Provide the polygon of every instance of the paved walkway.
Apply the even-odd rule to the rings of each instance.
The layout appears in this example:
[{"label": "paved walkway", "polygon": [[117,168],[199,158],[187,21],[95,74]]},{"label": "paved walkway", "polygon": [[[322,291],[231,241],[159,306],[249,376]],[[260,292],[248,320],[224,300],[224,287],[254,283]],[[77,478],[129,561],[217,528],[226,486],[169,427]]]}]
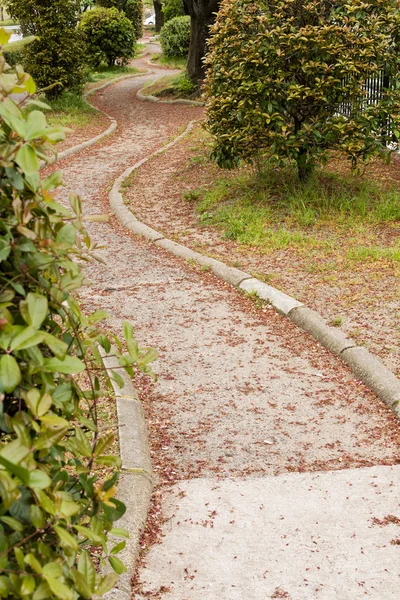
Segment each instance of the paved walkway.
[{"label": "paved walkway", "polygon": [[[111,328],[120,333],[122,320],[133,321],[140,343],[157,347],[162,355],[155,366],[160,378],[148,395],[152,431],[164,440],[155,457],[155,469],[164,493],[163,510],[170,519],[165,523],[161,543],[152,547],[140,572],[135,598],[162,598],[166,600],[265,600],[269,598],[340,600],[366,598],[377,600],[399,599],[398,546],[390,542],[399,536],[398,524],[378,525],[387,515],[399,515],[399,467],[383,466],[398,462],[399,422],[377,398],[355,379],[343,364],[270,308],[257,309],[250,300],[212,276],[131,235],[112,220],[109,225],[90,224],[91,235],[104,248],[98,252],[105,262],[86,268],[92,284],[81,296],[91,308],[99,306],[112,313]],[[86,212],[109,212],[106,190],[123,169],[162,145],[191,120],[201,115],[201,108],[140,103],[134,94],[150,76],[124,81],[103,91],[93,102],[119,121],[118,133],[103,143],[59,164],[65,175],[64,195],[73,190],[81,194]]]}]

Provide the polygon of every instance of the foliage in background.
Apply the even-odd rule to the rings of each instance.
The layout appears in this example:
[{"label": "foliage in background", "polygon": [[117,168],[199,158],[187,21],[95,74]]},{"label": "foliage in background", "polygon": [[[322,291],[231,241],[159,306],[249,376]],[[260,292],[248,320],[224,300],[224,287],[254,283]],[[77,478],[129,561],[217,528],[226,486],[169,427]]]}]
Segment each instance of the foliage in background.
[{"label": "foliage in background", "polygon": [[143,0],[97,0],[96,5],[107,8],[116,8],[124,13],[131,21],[134,27],[136,35],[136,40],[143,36],[143,25],[144,11]]},{"label": "foliage in background", "polygon": [[124,12],[134,26],[136,40],[141,38],[143,35],[143,29],[144,9],[142,0],[128,0],[125,6]]},{"label": "foliage in background", "polygon": [[[343,0],[333,3],[329,0],[318,0],[308,3],[298,0],[261,0],[256,4],[250,0],[225,0],[219,13],[210,43],[211,51],[207,58],[208,71],[206,85],[208,128],[215,138],[216,146],[213,155],[220,166],[231,167],[236,165],[240,158],[251,161],[257,153],[265,151],[279,163],[288,158],[297,162],[300,179],[306,180],[316,164],[325,160],[327,149],[334,148],[345,152],[354,166],[374,155],[388,155],[384,124],[391,118],[396,139],[391,149],[397,149],[400,125],[400,56],[399,39],[400,15],[396,0]],[[368,100],[367,79],[380,76],[383,70],[391,80],[391,89],[386,86],[381,97]],[[346,117],[338,113],[341,104],[351,108],[351,115]]]},{"label": "foliage in background", "polygon": [[164,17],[164,23],[165,23],[173,18],[185,15],[184,14],[183,5],[182,0],[165,0],[162,5],[162,10]]},{"label": "foliage in background", "polygon": [[9,10],[12,17],[19,21],[22,33],[27,36],[34,35],[38,38],[24,50],[23,63],[27,71],[32,74],[38,86],[43,89],[52,86],[45,94],[50,98],[55,98],[65,90],[70,89],[80,90],[84,82],[84,51],[81,37],[77,28],[78,8],[76,0],[56,0],[51,2],[47,0],[9,0]]},{"label": "foliage in background", "polygon": [[[125,537],[128,532],[114,527],[114,523],[125,511],[124,505],[115,498],[120,458],[108,454],[114,436],[99,430],[97,419],[97,401],[101,394],[100,378],[103,371],[98,345],[113,353],[110,342],[99,326],[106,315],[102,310],[84,316],[72,294],[84,284],[84,276],[78,265],[92,258],[96,249],[86,230],[79,197],[71,193],[69,208],[54,201],[53,191],[62,183],[62,174],[57,171],[42,179],[39,172],[40,160],[47,160],[45,145],[53,145],[66,137],[62,128],[50,127],[42,110],[47,106],[35,99],[28,99],[26,108],[20,108],[12,99],[13,94],[35,94],[34,80],[19,67],[11,72],[0,53],[0,128],[2,143],[0,162],[0,559],[0,598],[32,600],[75,600],[100,596],[113,587],[125,567],[117,556],[126,541],[113,542],[114,536]],[[157,356],[153,350],[140,351],[127,322],[124,329],[128,351],[124,353],[118,340],[113,337],[119,362],[132,374],[132,364],[149,373],[149,363]],[[102,564],[107,560],[115,572],[102,576],[95,571],[93,556]],[[8,35],[0,29],[0,46],[9,52]]]},{"label": "foliage in background", "polygon": [[182,16],[180,17],[175,17],[169,21],[162,27],[160,35],[160,42],[163,54],[170,57],[176,56],[181,57],[187,56],[189,50],[190,38],[190,16]]},{"label": "foliage in background", "polygon": [[79,25],[79,29],[83,36],[86,46],[86,57],[91,66],[98,67],[103,65],[111,67],[118,61],[121,65],[126,64],[133,57],[135,50],[136,37],[134,28],[131,22],[124,14],[116,8],[105,8],[99,7],[85,13],[82,18]]}]

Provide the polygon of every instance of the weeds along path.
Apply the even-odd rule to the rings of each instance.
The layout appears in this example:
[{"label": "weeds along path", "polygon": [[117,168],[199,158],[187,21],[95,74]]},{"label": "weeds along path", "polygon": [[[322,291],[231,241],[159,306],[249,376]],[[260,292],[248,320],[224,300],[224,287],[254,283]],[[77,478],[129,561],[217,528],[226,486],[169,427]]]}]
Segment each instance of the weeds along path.
[{"label": "weeds along path", "polygon": [[[173,519],[164,525],[162,543],[150,549],[145,566],[140,569],[134,597],[183,599],[248,598],[263,600],[267,597],[308,598],[319,597],[314,587],[324,586],[323,598],[361,598],[356,569],[368,590],[379,589],[371,598],[395,598],[397,579],[385,565],[397,548],[389,543],[393,532],[367,526],[368,519],[392,513],[396,494],[392,481],[395,467],[381,467],[399,461],[399,423],[387,407],[353,377],[341,362],[267,306],[261,308],[220,280],[129,234],[111,218],[110,224],[90,224],[91,237],[103,247],[98,253],[105,262],[89,265],[85,271],[91,283],[80,297],[89,308],[100,307],[111,313],[110,327],[119,333],[123,319],[133,322],[141,345],[158,347],[161,357],[155,367],[160,379],[153,385],[138,383],[148,414],[154,464],[164,511]],[[118,120],[118,131],[103,143],[59,163],[66,184],[62,194],[77,190],[81,195],[86,213],[109,212],[107,192],[116,177],[127,167],[164,144],[191,120],[201,118],[202,108],[137,102],[135,92],[154,76],[148,75],[112,85],[93,99],[94,104]],[[300,542],[301,554],[295,569],[290,569],[293,538]],[[292,522],[287,529],[283,518],[295,506],[297,532]],[[331,523],[336,520],[336,525],[318,531],[317,539],[311,523]],[[362,532],[357,530],[357,508],[352,499],[362,505]],[[346,552],[357,553],[358,566],[343,559]],[[379,560],[374,556],[374,544],[380,544]],[[312,494],[317,488],[323,491],[321,498]],[[364,545],[373,550],[361,554]],[[378,532],[379,541],[369,539]],[[334,471],[346,469],[340,477]],[[188,543],[182,544],[182,531]],[[315,555],[316,542],[321,553]]]}]

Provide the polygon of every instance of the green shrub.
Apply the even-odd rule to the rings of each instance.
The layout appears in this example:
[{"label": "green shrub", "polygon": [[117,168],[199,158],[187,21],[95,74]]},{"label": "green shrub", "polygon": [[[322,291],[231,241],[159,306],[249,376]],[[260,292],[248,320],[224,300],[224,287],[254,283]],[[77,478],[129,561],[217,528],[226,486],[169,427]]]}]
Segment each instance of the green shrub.
[{"label": "green shrub", "polygon": [[[100,431],[97,419],[97,402],[102,393],[100,376],[103,371],[98,344],[107,352],[113,352],[110,342],[98,325],[105,317],[103,310],[84,315],[72,294],[83,285],[84,277],[79,265],[92,257],[96,248],[86,232],[79,197],[71,193],[69,208],[54,201],[54,190],[62,183],[62,174],[57,171],[42,179],[39,172],[40,160],[47,160],[47,147],[65,138],[64,129],[50,127],[41,109],[47,106],[33,99],[27,101],[27,109],[19,107],[11,98],[16,93],[34,94],[36,87],[31,77],[20,68],[12,73],[0,54],[0,131],[2,142],[0,162],[0,540],[0,598],[75,600],[100,596],[113,587],[125,567],[116,555],[124,547],[125,541],[114,544],[113,536],[125,537],[128,533],[113,524],[125,512],[125,506],[115,498],[120,457],[108,454],[114,435]],[[135,363],[147,372],[155,351],[140,352],[133,337],[131,325],[124,324],[128,352],[115,351],[119,361],[129,372]],[[115,572],[102,576],[96,572],[93,560],[103,565],[107,560]],[[7,51],[8,34],[0,29],[0,45]]]},{"label": "green shrub", "polygon": [[84,56],[82,40],[77,28],[77,5],[75,0],[58,0],[51,2],[44,0],[32,0],[28,2],[24,0],[9,0],[9,11],[14,18],[19,21],[23,35],[37,35],[37,40],[26,48],[22,58],[24,67],[31,73],[40,88],[55,86],[45,92],[48,97],[55,97],[68,89],[80,89],[84,82]]},{"label": "green shrub", "polygon": [[95,9],[85,13],[80,22],[79,29],[82,33],[86,44],[86,55],[89,62],[93,67],[98,67],[102,65],[113,66],[118,59],[119,64],[126,64],[133,57],[136,40],[135,31],[131,21],[120,11],[116,8],[95,8]]},{"label": "green shrub", "polygon": [[162,11],[164,15],[164,23],[176,17],[184,16],[183,4],[182,0],[165,0],[162,6]]},{"label": "green shrub", "polygon": [[144,13],[143,0],[128,0],[125,6],[124,11],[126,15],[132,23],[135,31],[136,40],[137,39],[141,38],[143,35],[143,25]]},{"label": "green shrub", "polygon": [[[400,59],[399,36],[400,17],[397,0],[337,0],[317,0],[305,3],[301,0],[225,0],[219,12],[210,43],[211,50],[207,58],[208,71],[206,85],[209,130],[216,139],[214,156],[221,166],[233,167],[240,158],[251,161],[258,152],[265,152],[280,162],[288,158],[297,162],[300,179],[304,180],[310,175],[315,165],[326,160],[327,149],[338,149],[347,154],[354,166],[374,155],[388,156],[388,152],[398,147],[398,142],[392,139],[384,125],[391,119],[395,136],[400,137]],[[382,79],[383,91],[371,102],[368,97],[368,82],[370,78],[380,79],[384,71],[388,77]],[[352,109],[350,114],[340,114],[345,107]],[[393,146],[388,151],[386,143],[393,140]]]},{"label": "green shrub", "polygon": [[187,56],[188,54],[190,41],[190,16],[182,16],[173,18],[162,27],[160,35],[160,42],[163,54],[170,57],[175,56]]}]

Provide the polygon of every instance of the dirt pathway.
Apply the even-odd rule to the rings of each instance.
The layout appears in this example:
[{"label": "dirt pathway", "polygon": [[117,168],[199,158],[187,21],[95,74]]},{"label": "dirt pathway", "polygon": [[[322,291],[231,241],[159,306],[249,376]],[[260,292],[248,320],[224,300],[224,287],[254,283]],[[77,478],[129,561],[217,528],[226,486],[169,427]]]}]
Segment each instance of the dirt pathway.
[{"label": "dirt pathway", "polygon": [[[304,584],[306,566],[300,566],[288,580],[287,595],[276,596],[281,576],[275,565],[262,566],[245,550],[252,539],[259,538],[262,523],[256,516],[270,496],[264,493],[271,476],[277,483],[276,499],[284,487],[282,513],[296,501],[296,487],[290,477],[310,477],[309,471],[330,471],[365,466],[394,464],[398,462],[399,428],[393,413],[351,375],[342,363],[268,307],[258,310],[253,302],[213,276],[195,268],[128,234],[112,218],[110,225],[90,225],[91,236],[104,247],[99,253],[105,262],[86,268],[91,284],[81,296],[90,308],[101,306],[113,315],[109,326],[120,333],[122,320],[133,321],[140,343],[157,347],[162,355],[156,366],[159,382],[145,389],[144,397],[148,410],[155,469],[161,489],[166,492],[163,508],[172,515],[179,503],[184,502],[186,534],[194,536],[202,550],[186,561],[180,546],[180,524],[176,519],[165,525],[166,545],[150,550],[147,569],[141,570],[135,598],[195,599],[274,598],[357,598],[362,596],[333,595],[344,585],[350,585],[353,569],[329,583],[325,575],[318,581],[318,564],[312,566],[317,588],[323,581],[330,593],[321,596],[307,586],[296,596],[296,590]],[[128,166],[153,151],[179,132],[190,120],[201,117],[202,108],[138,102],[135,92],[154,76],[150,75],[117,83],[93,98],[94,104],[118,120],[117,134],[59,165],[65,175],[64,197],[73,189],[82,195],[85,212],[109,212],[106,193],[114,179]],[[392,467],[379,467],[373,475],[375,487],[362,479],[366,508],[362,518],[382,517],[393,508]],[[364,569],[370,590],[379,581],[379,595],[370,594],[370,598],[393,598],[394,580],[386,566],[394,551],[387,540],[388,551],[378,563],[372,552]],[[226,520],[231,512],[229,531],[223,529],[215,541],[215,551],[225,566],[210,573],[205,560],[209,536],[218,513]],[[357,487],[358,472],[350,470],[334,485]],[[331,484],[302,479],[299,485],[306,499],[308,485],[327,490]],[[382,511],[375,515],[377,503],[369,502],[368,494],[378,492],[382,494]],[[303,531],[306,556],[314,549],[309,528]],[[257,506],[247,503],[246,511],[239,512],[239,498],[257,497]],[[309,508],[304,502],[296,514],[305,516],[312,507],[318,512],[320,504],[315,498]],[[319,555],[324,573],[329,573],[327,560],[336,561],[329,552]],[[240,556],[231,552],[237,540],[242,544]],[[231,541],[225,555],[222,540],[228,536]],[[329,502],[321,519],[329,519]],[[257,554],[273,553],[266,545]],[[369,528],[363,520],[363,535],[369,535]],[[212,498],[214,508],[207,510],[208,498]],[[203,569],[198,586],[195,572]],[[232,585],[239,585],[238,592],[232,593]],[[262,537],[268,543],[267,530]]]}]

